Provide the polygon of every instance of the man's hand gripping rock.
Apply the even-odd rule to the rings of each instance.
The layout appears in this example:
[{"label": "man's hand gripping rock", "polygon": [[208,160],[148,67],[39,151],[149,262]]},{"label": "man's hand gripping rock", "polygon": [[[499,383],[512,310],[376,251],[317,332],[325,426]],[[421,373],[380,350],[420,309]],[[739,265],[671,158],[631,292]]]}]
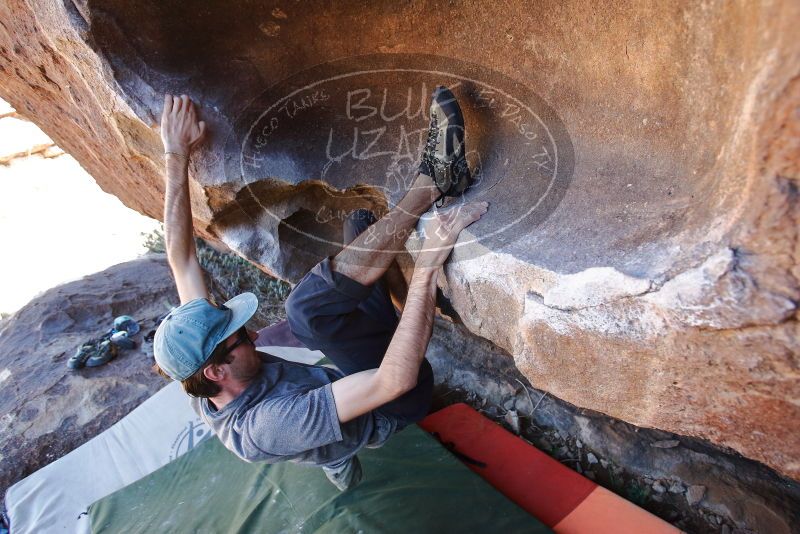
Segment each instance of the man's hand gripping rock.
[{"label": "man's hand gripping rock", "polygon": [[166,94],[165,97],[161,123],[161,135],[166,154],[180,155],[187,159],[190,152],[202,139],[205,133],[206,125],[204,121],[198,121],[195,106],[192,101],[187,95],[177,96]]},{"label": "man's hand gripping rock", "polygon": [[437,269],[443,265],[449,256],[457,241],[458,237],[462,230],[479,219],[488,209],[488,202],[471,202],[464,204],[460,204],[448,209],[435,211],[432,217],[426,220],[422,227],[425,237],[415,264],[415,269]]}]

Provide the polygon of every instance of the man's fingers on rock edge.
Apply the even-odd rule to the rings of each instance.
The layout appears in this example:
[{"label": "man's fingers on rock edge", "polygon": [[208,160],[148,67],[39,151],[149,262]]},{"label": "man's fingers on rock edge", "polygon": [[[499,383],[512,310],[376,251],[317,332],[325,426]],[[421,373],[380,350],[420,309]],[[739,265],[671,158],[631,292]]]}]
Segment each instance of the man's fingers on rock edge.
[{"label": "man's fingers on rock edge", "polygon": [[172,97],[170,94],[166,93],[165,95],[163,108],[162,113],[162,122],[164,118],[164,117],[170,113],[171,113],[172,109]]}]

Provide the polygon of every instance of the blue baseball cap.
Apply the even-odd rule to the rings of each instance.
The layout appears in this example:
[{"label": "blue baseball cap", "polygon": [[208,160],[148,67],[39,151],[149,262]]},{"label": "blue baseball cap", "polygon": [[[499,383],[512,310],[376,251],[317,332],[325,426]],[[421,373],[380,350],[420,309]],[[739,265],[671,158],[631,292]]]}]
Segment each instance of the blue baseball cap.
[{"label": "blue baseball cap", "polygon": [[195,299],[171,311],[158,327],[154,339],[154,356],[159,367],[175,380],[182,381],[194,374],[208,361],[217,345],[239,329],[253,316],[258,306],[257,297],[251,293],[243,293],[219,306],[213,305],[205,298]]}]

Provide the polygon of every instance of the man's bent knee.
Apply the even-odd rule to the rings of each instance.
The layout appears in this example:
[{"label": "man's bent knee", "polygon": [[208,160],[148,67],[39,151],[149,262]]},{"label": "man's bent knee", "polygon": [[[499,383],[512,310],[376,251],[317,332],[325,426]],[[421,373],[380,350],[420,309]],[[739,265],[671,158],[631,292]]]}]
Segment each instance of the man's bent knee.
[{"label": "man's bent knee", "polygon": [[344,245],[349,245],[358,235],[376,221],[375,216],[372,211],[364,208],[360,208],[355,210],[348,214],[344,221],[343,228]]},{"label": "man's bent knee", "polygon": [[311,330],[311,320],[314,315],[314,308],[313,299],[308,298],[304,290],[304,284],[308,283],[309,275],[307,275],[295,287],[289,295],[284,305],[287,316],[287,320],[292,331],[298,338],[305,337],[310,337],[314,334]]}]

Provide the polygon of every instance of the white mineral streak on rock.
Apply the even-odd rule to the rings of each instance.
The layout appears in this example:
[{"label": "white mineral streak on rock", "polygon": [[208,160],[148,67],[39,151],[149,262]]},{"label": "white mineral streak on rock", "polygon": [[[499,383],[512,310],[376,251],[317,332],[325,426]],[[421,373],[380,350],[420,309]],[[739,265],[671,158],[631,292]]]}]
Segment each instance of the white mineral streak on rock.
[{"label": "white mineral streak on rock", "polygon": [[643,300],[657,307],[664,317],[676,326],[690,326],[720,329],[735,328],[757,324],[778,324],[795,310],[794,302],[786,298],[759,290],[750,276],[739,267],[734,252],[727,247],[708,258],[698,267],[683,272],[668,281],[657,291],[644,296]]},{"label": "white mineral streak on rock", "polygon": [[567,335],[581,331],[594,332],[603,336],[642,342],[658,335],[664,329],[665,320],[650,307],[642,305],[641,301],[633,299],[629,302],[618,301],[586,308],[566,311],[546,305],[540,296],[532,293],[527,295],[523,316],[520,321],[520,328],[531,328],[534,323],[543,323],[559,334]]},{"label": "white mineral streak on rock", "polygon": [[520,300],[527,291],[541,292],[551,285],[553,280],[553,273],[517,259],[512,255],[500,252],[488,252],[477,257],[448,264],[447,269],[447,277],[454,277],[460,285],[478,282],[490,282],[493,286],[501,288],[503,292]]},{"label": "white mineral streak on rock", "polygon": [[620,272],[610,267],[593,267],[577,273],[557,276],[555,285],[546,291],[543,296],[544,305],[563,310],[576,310],[603,304],[626,297],[640,295],[648,291],[651,286],[650,280],[633,277]]},{"label": "white mineral streak on rock", "polygon": [[[474,332],[493,340],[508,350],[513,350],[513,341],[528,285],[537,285],[538,281],[528,271],[531,267],[504,253],[488,252],[474,258],[451,262],[445,269],[448,281],[449,296],[454,306],[467,326]],[[487,299],[486,291],[492,291]],[[490,310],[494,313],[479,313]]]},{"label": "white mineral streak on rock", "polygon": [[538,322],[543,322],[556,332],[562,335],[567,335],[571,333],[574,328],[578,327],[572,317],[566,312],[551,308],[543,304],[542,298],[534,293],[529,293],[526,298],[523,316],[521,322],[522,325]]},{"label": "white mineral streak on rock", "polygon": [[[793,313],[795,306],[790,299],[758,290],[750,276],[738,266],[734,251],[725,247],[708,258],[699,266],[679,274],[654,291],[650,280],[629,276],[610,267],[595,267],[573,274],[561,275],[520,261],[509,254],[490,252],[476,258],[452,263],[447,268],[451,297],[457,310],[470,328],[480,335],[497,340],[497,335],[510,340],[515,338],[514,333],[535,323],[543,323],[560,334],[566,335],[576,330],[592,331],[607,336],[643,341],[655,337],[666,328],[704,327],[717,329],[734,328],[755,324],[777,324]],[[493,302],[484,305],[496,311],[506,310],[501,322],[496,315],[468,313],[479,299],[478,293],[487,288],[475,289],[482,284],[490,285],[493,291]],[[510,341],[505,348],[517,353],[524,348]]]},{"label": "white mineral streak on rock", "polygon": [[[530,328],[532,323],[544,323],[559,334],[568,335],[576,329],[593,331],[608,336],[641,339],[655,336],[664,325],[664,319],[651,308],[634,299],[624,304],[616,301],[625,297],[635,297],[647,292],[651,286],[651,281],[626,275],[609,267],[592,268],[571,275],[561,275],[525,262],[505,253],[489,252],[476,258],[450,263],[447,267],[448,284],[452,301],[465,323],[472,331],[497,342],[499,337],[514,340],[520,328]],[[480,299],[479,293],[488,289],[481,284],[491,286],[493,302],[486,304],[496,313],[488,314],[469,313],[475,306],[474,301]],[[516,354],[525,348],[515,341],[503,347]],[[500,309],[504,311],[502,321],[497,320]]]}]

